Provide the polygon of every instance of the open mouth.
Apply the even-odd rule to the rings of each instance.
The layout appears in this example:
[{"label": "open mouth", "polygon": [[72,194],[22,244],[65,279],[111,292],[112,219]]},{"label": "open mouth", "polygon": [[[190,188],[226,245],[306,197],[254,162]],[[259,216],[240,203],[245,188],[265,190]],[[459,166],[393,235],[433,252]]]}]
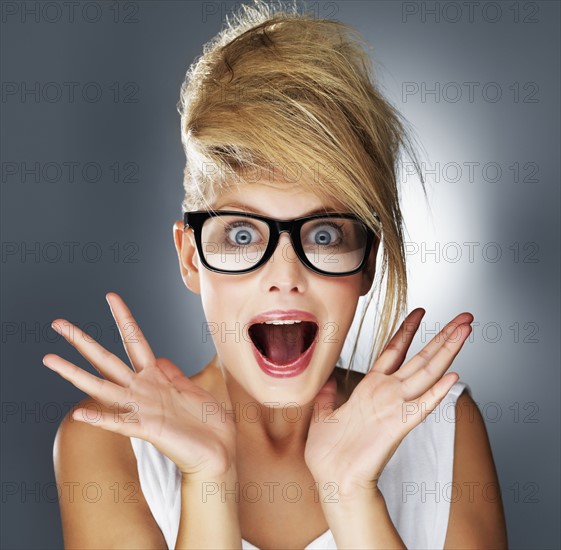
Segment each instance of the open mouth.
[{"label": "open mouth", "polygon": [[315,322],[302,321],[289,324],[274,324],[258,323],[254,324],[249,327],[248,333],[258,351],[272,363],[280,366],[291,364],[306,352],[312,344],[316,336],[318,330],[318,326]]}]

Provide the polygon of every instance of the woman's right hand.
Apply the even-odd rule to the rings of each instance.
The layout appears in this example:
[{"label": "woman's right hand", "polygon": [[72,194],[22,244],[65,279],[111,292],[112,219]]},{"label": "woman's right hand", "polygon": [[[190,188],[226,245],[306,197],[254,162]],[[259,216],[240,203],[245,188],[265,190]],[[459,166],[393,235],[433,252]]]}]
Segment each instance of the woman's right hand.
[{"label": "woman's right hand", "polygon": [[92,364],[106,379],[94,376],[55,354],[47,354],[43,359],[43,363],[89,395],[112,412],[97,412],[92,419],[91,410],[77,409],[71,414],[73,418],[128,437],[135,437],[148,441],[177,465],[178,469],[187,479],[202,480],[219,477],[227,473],[235,466],[236,430],[232,415],[222,413],[222,407],[212,395],[195,384],[172,362],[164,358],[156,358],[124,301],[116,293],[108,293],[106,296],[134,371],[77,327],[62,319],[55,320],[51,325]]}]

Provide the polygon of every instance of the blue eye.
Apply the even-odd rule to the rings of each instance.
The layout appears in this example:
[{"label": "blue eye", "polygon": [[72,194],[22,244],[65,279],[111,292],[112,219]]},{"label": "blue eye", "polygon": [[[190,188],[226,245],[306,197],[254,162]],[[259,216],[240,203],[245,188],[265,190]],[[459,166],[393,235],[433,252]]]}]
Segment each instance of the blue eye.
[{"label": "blue eye", "polygon": [[240,231],[235,233],[235,240],[237,244],[245,245],[249,243],[251,240],[251,236],[249,232],[245,230],[244,231]]},{"label": "blue eye", "polygon": [[226,237],[233,245],[246,246],[252,242],[252,231],[258,235],[258,233],[250,223],[243,221],[239,221],[230,224],[225,230]]},{"label": "blue eye", "polygon": [[330,241],[332,237],[328,231],[322,230],[324,231],[319,231],[315,234],[315,238],[316,244],[324,245],[329,244],[331,243],[326,241]]},{"label": "blue eye", "polygon": [[334,243],[338,243],[344,236],[342,226],[333,222],[323,222],[312,229],[307,235],[307,237],[311,237],[313,244],[321,246],[333,246]]}]

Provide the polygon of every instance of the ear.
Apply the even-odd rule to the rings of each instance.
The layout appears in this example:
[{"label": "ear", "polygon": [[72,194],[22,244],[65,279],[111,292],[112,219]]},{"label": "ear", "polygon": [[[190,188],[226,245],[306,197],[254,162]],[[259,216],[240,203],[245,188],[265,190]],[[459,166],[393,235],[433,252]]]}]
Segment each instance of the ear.
[{"label": "ear", "polygon": [[373,243],[366,263],[362,271],[362,283],[360,296],[364,296],[368,293],[372,286],[376,268],[376,259],[380,241],[379,239],[375,239]]},{"label": "ear", "polygon": [[183,229],[184,225],[183,220],[177,220],[172,227],[174,241],[178,257],[181,276],[187,288],[196,294],[200,294],[200,276],[199,259],[193,232],[191,228]]}]

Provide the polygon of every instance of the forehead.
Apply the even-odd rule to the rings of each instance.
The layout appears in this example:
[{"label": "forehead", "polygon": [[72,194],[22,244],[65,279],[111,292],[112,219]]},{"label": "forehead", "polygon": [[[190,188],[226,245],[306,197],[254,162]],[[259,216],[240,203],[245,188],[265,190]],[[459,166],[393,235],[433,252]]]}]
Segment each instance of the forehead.
[{"label": "forehead", "polygon": [[313,213],[326,211],[337,212],[343,212],[347,210],[340,202],[324,197],[311,186],[296,182],[269,179],[263,180],[253,182],[242,182],[225,185],[218,193],[211,207],[215,209],[224,209],[229,206],[252,212],[275,217],[297,217]]}]

